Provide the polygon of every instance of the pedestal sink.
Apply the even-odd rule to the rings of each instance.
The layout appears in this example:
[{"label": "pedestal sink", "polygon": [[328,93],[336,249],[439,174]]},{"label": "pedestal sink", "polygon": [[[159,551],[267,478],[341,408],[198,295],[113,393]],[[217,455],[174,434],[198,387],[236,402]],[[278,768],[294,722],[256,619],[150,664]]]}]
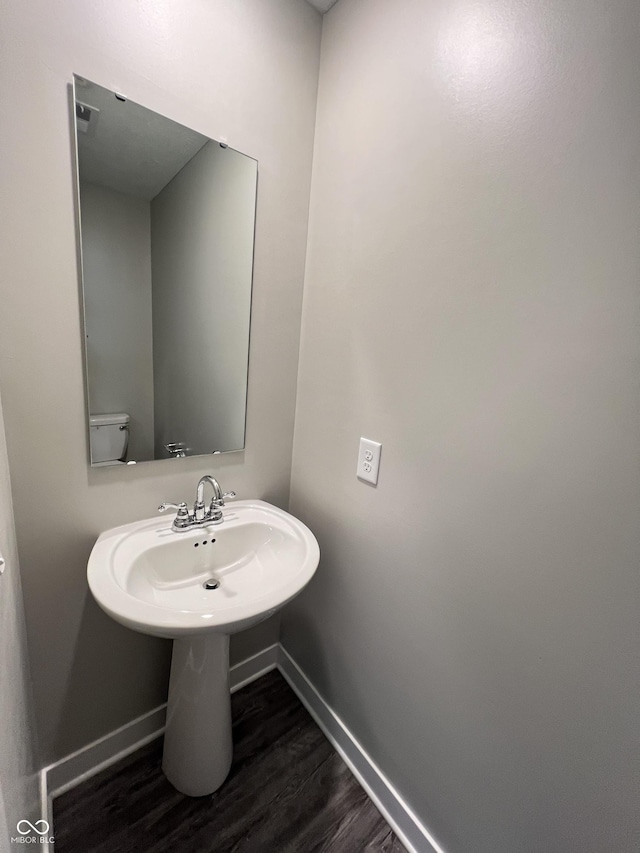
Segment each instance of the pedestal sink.
[{"label": "pedestal sink", "polygon": [[174,639],[162,770],[175,787],[188,796],[203,796],[218,789],[228,774],[232,757],[228,651],[230,634],[247,628],[272,615],[305,588],[319,564],[319,545],[310,530],[294,517],[264,501],[238,501],[223,510],[223,522],[176,534],[171,528],[171,521],[154,518],[109,530],[100,535],[90,555],[87,573],[90,590],[101,608],[119,623],[139,632]]}]

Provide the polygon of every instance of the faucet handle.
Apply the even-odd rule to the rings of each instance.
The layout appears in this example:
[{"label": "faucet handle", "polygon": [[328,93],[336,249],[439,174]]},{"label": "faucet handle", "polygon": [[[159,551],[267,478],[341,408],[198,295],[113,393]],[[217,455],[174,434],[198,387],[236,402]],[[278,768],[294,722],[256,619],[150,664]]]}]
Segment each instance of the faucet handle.
[{"label": "faucet handle", "polygon": [[169,510],[174,509],[178,511],[178,517],[183,517],[185,514],[188,515],[188,510],[186,502],[180,502],[179,504],[171,502],[164,502],[158,507],[158,511],[162,513]]},{"label": "faucet handle", "polygon": [[186,503],[182,502],[178,504],[169,502],[165,502],[158,507],[158,512],[164,512],[170,509],[176,509],[177,513],[172,524],[172,530],[177,531],[188,530],[191,522],[191,517]]},{"label": "faucet handle", "polygon": [[232,499],[236,497],[236,493],[232,491],[222,494],[220,498],[213,498],[210,505],[210,512],[215,509],[219,509],[225,505],[225,498]]}]

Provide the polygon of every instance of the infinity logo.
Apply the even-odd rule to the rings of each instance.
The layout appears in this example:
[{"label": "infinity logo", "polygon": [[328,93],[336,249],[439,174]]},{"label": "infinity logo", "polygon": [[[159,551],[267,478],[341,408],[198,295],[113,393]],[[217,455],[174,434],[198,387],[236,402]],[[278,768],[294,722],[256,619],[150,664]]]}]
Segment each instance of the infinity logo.
[{"label": "infinity logo", "polygon": [[[24,819],[19,821],[16,828],[21,835],[26,835],[33,832],[43,836],[49,832],[50,827],[48,822],[44,820],[40,820],[36,821],[34,826],[30,821]],[[43,826],[43,829],[38,829],[39,826]],[[20,827],[28,827],[25,829]]]}]

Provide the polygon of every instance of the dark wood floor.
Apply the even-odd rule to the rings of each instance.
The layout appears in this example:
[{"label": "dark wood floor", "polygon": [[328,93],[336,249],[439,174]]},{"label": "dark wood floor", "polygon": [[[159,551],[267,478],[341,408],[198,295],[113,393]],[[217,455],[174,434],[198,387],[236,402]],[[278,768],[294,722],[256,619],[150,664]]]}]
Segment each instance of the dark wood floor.
[{"label": "dark wood floor", "polygon": [[161,772],[161,740],[156,741],[54,800],[55,853],[268,853],[404,853],[404,849],[368,797],[280,675],[273,671],[232,696],[234,745],[234,760],[230,774],[222,788],[212,796],[194,799],[178,794]]}]

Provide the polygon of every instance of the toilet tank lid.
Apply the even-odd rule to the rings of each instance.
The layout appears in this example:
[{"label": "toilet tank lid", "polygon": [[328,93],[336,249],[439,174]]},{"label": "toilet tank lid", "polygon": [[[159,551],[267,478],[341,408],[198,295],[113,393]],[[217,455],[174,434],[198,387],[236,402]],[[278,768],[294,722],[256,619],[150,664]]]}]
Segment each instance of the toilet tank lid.
[{"label": "toilet tank lid", "polygon": [[130,419],[129,415],[125,413],[114,413],[108,414],[90,414],[90,426],[93,427],[120,424],[128,424]]}]

